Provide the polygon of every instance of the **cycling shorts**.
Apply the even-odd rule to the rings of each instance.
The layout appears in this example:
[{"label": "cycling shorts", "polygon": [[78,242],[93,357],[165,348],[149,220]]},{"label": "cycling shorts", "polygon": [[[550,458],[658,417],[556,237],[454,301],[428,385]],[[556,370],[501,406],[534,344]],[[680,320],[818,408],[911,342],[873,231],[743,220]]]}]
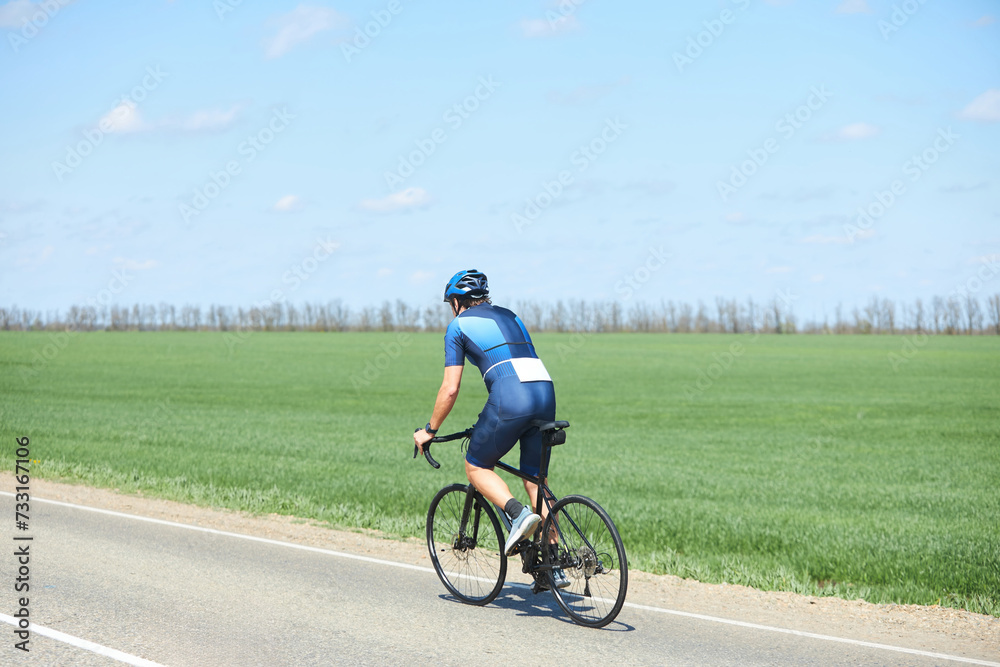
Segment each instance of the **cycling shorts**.
[{"label": "cycling shorts", "polygon": [[520,441],[520,470],[536,477],[540,471],[542,444],[541,432],[528,424],[533,419],[554,420],[556,407],[553,383],[549,381],[521,382],[515,375],[498,379],[492,384],[490,394],[476,424],[470,442],[466,460],[478,467],[490,469]]}]

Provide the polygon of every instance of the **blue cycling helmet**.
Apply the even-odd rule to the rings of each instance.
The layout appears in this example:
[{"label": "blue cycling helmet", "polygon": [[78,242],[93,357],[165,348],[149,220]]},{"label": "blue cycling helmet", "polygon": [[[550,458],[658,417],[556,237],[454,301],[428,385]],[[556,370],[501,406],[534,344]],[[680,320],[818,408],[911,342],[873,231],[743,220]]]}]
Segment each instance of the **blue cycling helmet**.
[{"label": "blue cycling helmet", "polygon": [[460,298],[464,297],[477,298],[487,297],[489,293],[488,283],[486,275],[473,269],[460,271],[453,275],[447,284],[444,293],[444,301],[448,302],[451,298]]}]

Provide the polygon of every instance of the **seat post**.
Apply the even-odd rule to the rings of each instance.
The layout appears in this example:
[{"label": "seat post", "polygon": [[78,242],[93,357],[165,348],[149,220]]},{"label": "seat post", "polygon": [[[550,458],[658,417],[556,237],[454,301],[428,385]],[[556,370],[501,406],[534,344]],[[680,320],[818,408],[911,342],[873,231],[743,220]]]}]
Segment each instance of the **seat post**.
[{"label": "seat post", "polygon": [[551,451],[551,446],[546,443],[543,437],[539,477],[543,480],[547,478]]}]

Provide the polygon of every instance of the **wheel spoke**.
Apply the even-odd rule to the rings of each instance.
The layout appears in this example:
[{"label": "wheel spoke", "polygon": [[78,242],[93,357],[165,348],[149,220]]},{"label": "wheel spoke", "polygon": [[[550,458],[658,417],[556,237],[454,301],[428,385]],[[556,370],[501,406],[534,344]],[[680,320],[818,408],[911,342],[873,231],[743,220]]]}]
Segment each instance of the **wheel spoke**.
[{"label": "wheel spoke", "polygon": [[579,496],[569,496],[558,502],[546,523],[558,533],[558,555],[555,565],[561,566],[570,583],[566,589],[552,589],[559,604],[576,622],[596,627],[604,626],[617,616],[624,601],[627,588],[627,567],[624,549],[616,529],[604,510],[592,500]]},{"label": "wheel spoke", "polygon": [[427,534],[429,551],[439,577],[448,589],[462,601],[474,604],[486,604],[494,599],[502,586],[506,572],[506,558],[499,549],[502,534],[496,516],[478,500],[466,522],[466,535],[460,533],[467,495],[465,486],[455,485],[441,491],[432,503],[428,516]]}]

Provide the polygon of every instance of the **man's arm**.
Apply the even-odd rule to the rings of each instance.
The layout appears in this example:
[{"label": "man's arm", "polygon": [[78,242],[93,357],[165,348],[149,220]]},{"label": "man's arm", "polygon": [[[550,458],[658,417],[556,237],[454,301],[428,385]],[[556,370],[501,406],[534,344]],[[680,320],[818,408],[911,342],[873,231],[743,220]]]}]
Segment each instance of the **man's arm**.
[{"label": "man's arm", "polygon": [[[444,377],[436,399],[430,422],[432,430],[438,429],[451,411],[457,399],[460,387],[462,373],[465,365],[445,366]],[[423,429],[421,429],[414,434],[414,441],[422,450],[425,443],[431,440],[433,436]]]},{"label": "man's arm", "polygon": [[445,367],[443,382],[438,393],[430,422],[431,428],[437,430],[451,411],[457,399],[459,393],[462,374],[464,369],[464,365],[458,365]]}]

